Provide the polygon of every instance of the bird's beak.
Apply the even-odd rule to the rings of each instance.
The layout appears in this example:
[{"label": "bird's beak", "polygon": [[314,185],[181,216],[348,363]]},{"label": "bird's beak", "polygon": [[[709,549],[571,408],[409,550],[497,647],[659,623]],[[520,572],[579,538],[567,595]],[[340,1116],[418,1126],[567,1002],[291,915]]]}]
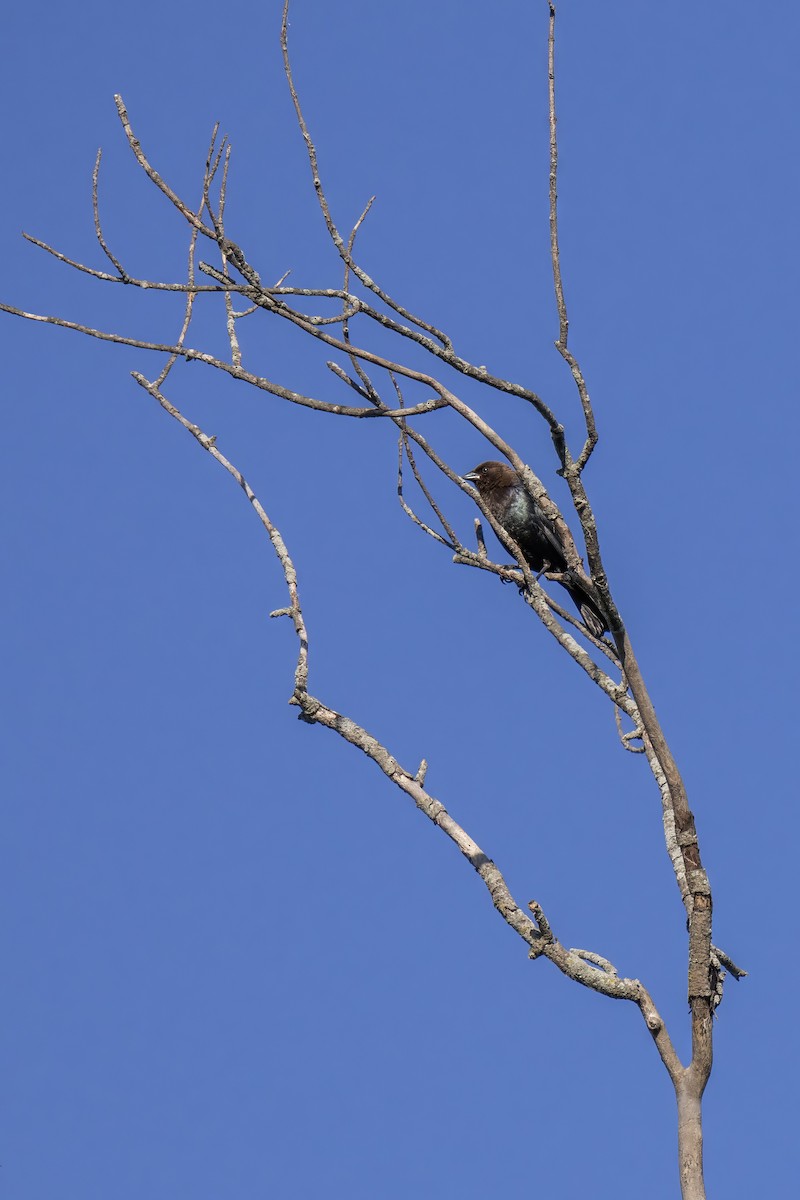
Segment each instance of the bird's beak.
[{"label": "bird's beak", "polygon": [[463,479],[470,482],[477,482],[479,477],[476,471],[472,471],[462,475]]}]

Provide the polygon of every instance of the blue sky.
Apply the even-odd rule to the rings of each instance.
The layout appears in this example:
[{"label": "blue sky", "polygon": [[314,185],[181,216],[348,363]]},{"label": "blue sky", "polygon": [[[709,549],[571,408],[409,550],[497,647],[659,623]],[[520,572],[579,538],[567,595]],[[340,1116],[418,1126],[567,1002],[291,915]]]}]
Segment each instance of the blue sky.
[{"label": "blue sky", "polygon": [[[288,707],[295,651],[289,626],[266,617],[285,602],[279,566],[238,488],[129,378],[156,369],[149,355],[3,316],[4,683],[3,770],[6,786],[2,1179],[14,1200],[259,1197],[556,1196],[677,1195],[673,1093],[637,1012],[570,985],[544,959],[531,964],[466,863],[366,759]],[[613,587],[687,783],[715,896],[715,939],[752,973],[726,989],[706,1105],[707,1182],[712,1195],[790,1195],[796,1178],[794,897],[796,872],[796,345],[798,321],[797,8],[787,3],[668,6],[564,2],[558,7],[562,249],[572,336],[594,400],[602,440],[587,474]],[[287,540],[298,570],[312,644],[311,691],[364,724],[407,766],[429,759],[428,786],[495,860],[519,900],[539,899],[563,943],[594,949],[645,982],[687,1054],[683,914],[661,838],[659,799],[642,762],[618,749],[611,711],[507,587],[460,566],[408,522],[396,502],[392,430],[298,411],[191,364],[173,375],[169,395],[244,472]],[[186,241],[180,220],[137,171],[111,101],[121,91],[146,152],[178,191],[195,203],[212,122],[234,143],[227,226],[265,278],[336,287],[339,263],[327,244],[280,65],[278,4],[237,7],[138,5],[134,18],[99,4],[61,10],[33,1],[5,17],[2,301],[162,341],[178,333],[176,302],[81,278],[20,239],[21,228],[102,269],[91,225],[90,177],[98,144],[105,150],[101,191],[106,236],[132,275],[180,278]],[[576,396],[558,354],[547,239],[546,4],[299,2],[291,26],[296,74],[335,217],[347,228],[373,193],[379,197],[359,240],[363,266],[407,306],[448,330],[465,357],[537,389],[577,432]],[[314,346],[252,317],[244,339],[253,367],[299,390],[348,403]],[[517,447],[562,503],[547,434],[523,407],[453,381]],[[476,435],[434,415],[449,461],[465,471],[486,454]],[[438,489],[465,537],[474,515],[465,496]],[[212,350],[225,350],[218,312],[197,325]]]}]

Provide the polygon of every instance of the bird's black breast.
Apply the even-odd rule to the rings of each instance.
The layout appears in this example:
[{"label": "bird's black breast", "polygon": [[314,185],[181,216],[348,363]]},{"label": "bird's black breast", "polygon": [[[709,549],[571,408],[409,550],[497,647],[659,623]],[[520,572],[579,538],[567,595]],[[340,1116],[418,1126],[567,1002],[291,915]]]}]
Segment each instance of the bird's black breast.
[{"label": "bird's black breast", "polygon": [[537,504],[521,485],[503,489],[506,494],[495,512],[499,521],[519,546],[531,567],[538,572],[547,563],[556,570],[563,570],[567,564],[562,547],[550,524]]}]

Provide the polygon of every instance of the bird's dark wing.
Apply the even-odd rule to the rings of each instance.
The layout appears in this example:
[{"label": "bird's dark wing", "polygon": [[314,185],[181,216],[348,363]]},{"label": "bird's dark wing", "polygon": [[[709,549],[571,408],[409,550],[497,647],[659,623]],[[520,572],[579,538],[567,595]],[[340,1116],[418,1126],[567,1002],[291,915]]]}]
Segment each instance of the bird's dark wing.
[{"label": "bird's dark wing", "polygon": [[552,567],[557,570],[564,569],[567,565],[563,546],[551,523],[535,503],[530,526],[530,536],[535,536],[542,560],[549,562]]}]

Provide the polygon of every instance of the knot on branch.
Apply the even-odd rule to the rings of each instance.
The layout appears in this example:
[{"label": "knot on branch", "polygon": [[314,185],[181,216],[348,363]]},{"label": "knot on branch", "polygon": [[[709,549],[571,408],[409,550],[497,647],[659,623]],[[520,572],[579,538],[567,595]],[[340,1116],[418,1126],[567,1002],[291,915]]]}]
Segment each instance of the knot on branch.
[{"label": "knot on branch", "polygon": [[302,711],[298,715],[298,719],[310,724],[316,724],[317,714],[321,706],[319,701],[305,693],[296,690],[289,702],[300,707]]},{"label": "knot on branch", "polygon": [[[528,902],[528,906],[536,921],[541,936],[544,943],[552,943],[555,939],[548,921],[539,903],[534,900]],[[537,955],[531,956],[536,957]]]},{"label": "knot on branch", "polygon": [[239,246],[231,240],[224,237],[220,239],[220,248],[227,258],[239,269],[246,265],[246,260],[243,252]]}]

